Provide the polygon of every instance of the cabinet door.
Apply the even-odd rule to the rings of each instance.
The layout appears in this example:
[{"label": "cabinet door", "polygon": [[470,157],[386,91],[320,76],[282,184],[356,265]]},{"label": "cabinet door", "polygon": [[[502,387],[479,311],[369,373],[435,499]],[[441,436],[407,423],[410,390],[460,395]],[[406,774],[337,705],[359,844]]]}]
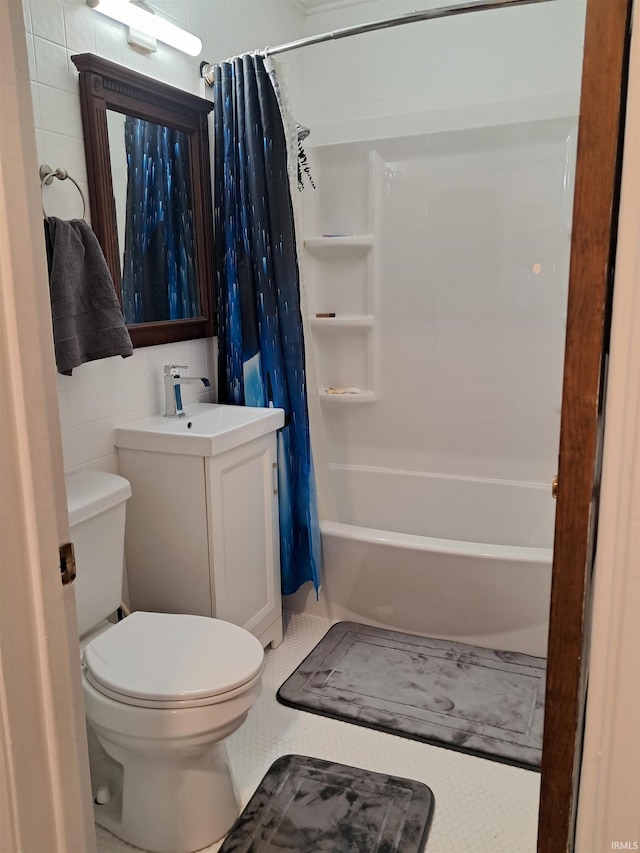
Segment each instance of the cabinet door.
[{"label": "cabinet door", "polygon": [[129,596],[132,608],[151,611],[212,616],[210,565],[207,525],[207,505],[204,486],[205,471],[202,457],[119,449],[119,471],[131,482],[132,495],[127,504],[125,547]]},{"label": "cabinet door", "polygon": [[281,615],[280,574],[275,433],[260,438],[220,455],[206,459],[206,474],[209,534],[214,616],[244,627],[259,638]]}]

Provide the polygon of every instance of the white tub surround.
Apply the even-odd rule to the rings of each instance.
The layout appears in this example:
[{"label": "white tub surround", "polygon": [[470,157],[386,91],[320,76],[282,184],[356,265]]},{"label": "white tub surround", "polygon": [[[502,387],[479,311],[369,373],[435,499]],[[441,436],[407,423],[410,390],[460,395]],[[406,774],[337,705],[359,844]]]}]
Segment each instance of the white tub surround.
[{"label": "white tub surround", "polygon": [[552,117],[502,124],[489,112],[484,125],[309,147],[319,189],[305,195],[305,259],[311,326],[330,462],[452,475],[531,482],[550,482],[555,470],[558,442],[577,119],[569,115],[558,117],[550,106]]},{"label": "white tub surround", "polygon": [[461,109],[439,110],[392,122],[387,119],[346,122],[309,138],[317,192],[305,195],[305,244],[312,334],[337,512],[322,529],[325,579],[319,602],[305,592],[290,599],[288,606],[317,614],[535,655],[546,653],[554,509],[549,487],[557,464],[576,134],[575,101],[557,96],[472,109],[465,118]]},{"label": "white tub surround", "polygon": [[[322,589],[318,600],[305,589],[285,599],[288,608],[336,620],[349,620],[412,633],[540,656],[546,655],[553,533],[553,503],[549,490],[539,485],[467,478],[420,475],[400,471],[334,466],[332,472],[341,504],[339,510],[346,522],[321,522],[324,561]],[[390,529],[381,529],[381,515],[387,514]]]}]

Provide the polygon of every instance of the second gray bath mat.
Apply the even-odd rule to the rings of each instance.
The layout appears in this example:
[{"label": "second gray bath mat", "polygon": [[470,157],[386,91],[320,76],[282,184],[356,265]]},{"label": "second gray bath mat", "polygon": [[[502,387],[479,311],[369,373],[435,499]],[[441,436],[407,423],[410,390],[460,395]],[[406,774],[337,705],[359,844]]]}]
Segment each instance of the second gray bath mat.
[{"label": "second gray bath mat", "polygon": [[332,626],[321,641],[279,689],[277,699],[285,705],[426,742],[537,770],[541,762],[546,659],[511,652],[491,650],[455,642],[426,638],[349,622],[341,622]]},{"label": "second gray bath mat", "polygon": [[286,755],[274,762],[223,843],[219,853],[318,853],[323,850],[337,853],[420,853],[423,849],[433,810],[433,794],[428,786],[419,782],[299,755]]}]

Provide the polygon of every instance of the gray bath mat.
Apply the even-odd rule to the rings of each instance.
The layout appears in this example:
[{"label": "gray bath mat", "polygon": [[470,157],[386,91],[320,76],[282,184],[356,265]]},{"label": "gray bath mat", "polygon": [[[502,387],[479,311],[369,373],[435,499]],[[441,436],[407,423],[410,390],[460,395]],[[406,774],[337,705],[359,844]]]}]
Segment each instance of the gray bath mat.
[{"label": "gray bath mat", "polygon": [[426,742],[533,769],[540,768],[546,659],[511,652],[491,650],[460,643],[421,637],[348,622],[333,625],[321,641],[279,689],[277,697],[285,705]]},{"label": "gray bath mat", "polygon": [[364,853],[419,853],[423,848],[432,814],[434,801],[432,791],[425,785],[418,782],[298,755],[287,755],[274,762],[220,848],[220,853],[277,853],[284,851],[299,853]]}]

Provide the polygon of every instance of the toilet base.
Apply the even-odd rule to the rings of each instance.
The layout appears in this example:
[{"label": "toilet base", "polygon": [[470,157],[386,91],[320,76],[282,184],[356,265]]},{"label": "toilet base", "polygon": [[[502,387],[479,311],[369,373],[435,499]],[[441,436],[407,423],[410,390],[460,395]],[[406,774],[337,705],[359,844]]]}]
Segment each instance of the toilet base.
[{"label": "toilet base", "polygon": [[[119,749],[110,743],[111,756],[106,753],[95,734],[90,749],[92,754],[91,773],[95,822],[128,843],[154,853],[189,853],[211,845],[226,834],[240,813],[240,802],[232,775],[225,744],[220,742],[209,747],[205,752],[182,757],[178,760],[127,754],[116,755]],[[107,802],[98,805],[94,800],[109,797]]]}]

